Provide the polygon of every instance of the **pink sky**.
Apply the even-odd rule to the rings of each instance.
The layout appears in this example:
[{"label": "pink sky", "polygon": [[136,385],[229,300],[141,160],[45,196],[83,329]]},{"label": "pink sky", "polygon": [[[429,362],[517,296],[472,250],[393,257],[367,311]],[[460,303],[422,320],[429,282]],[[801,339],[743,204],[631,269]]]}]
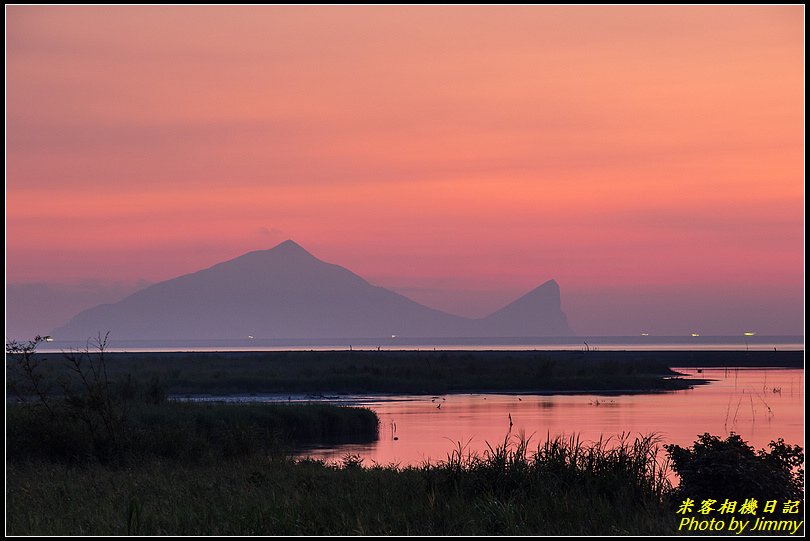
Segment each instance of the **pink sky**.
[{"label": "pink sky", "polygon": [[482,315],[551,278],[558,280],[572,327],[584,334],[686,333],[738,334],[747,329],[772,334],[801,334],[804,315],[804,6],[240,7],[93,7],[15,6],[6,8],[6,284],[115,284],[165,280],[291,238],[322,259],[348,267],[377,285],[394,288],[423,303],[465,315]]}]

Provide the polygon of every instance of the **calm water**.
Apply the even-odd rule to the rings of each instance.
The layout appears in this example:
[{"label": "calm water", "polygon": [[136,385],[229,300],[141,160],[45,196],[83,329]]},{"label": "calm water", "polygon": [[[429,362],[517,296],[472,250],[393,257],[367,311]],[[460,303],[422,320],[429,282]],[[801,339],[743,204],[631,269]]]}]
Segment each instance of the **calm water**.
[{"label": "calm water", "polygon": [[[470,452],[484,452],[487,443],[502,443],[509,430],[509,415],[512,420],[511,434],[526,433],[536,443],[551,435],[578,433],[582,440],[592,440],[628,432],[632,434],[658,432],[665,442],[689,445],[703,432],[724,436],[733,430],[756,448],[766,447],[769,441],[781,437],[789,443],[804,446],[803,369],[704,369],[699,376],[715,380],[711,383],[688,390],[652,395],[605,396],[589,395],[555,395],[551,396],[468,394],[446,396],[358,397],[349,403],[371,407],[381,419],[380,440],[374,443],[308,451],[302,455],[329,460],[339,460],[347,454],[360,455],[367,466],[374,463],[403,465],[442,460],[461,442]],[[684,373],[697,376],[696,369],[679,369]]]},{"label": "calm water", "polygon": [[[396,337],[335,340],[331,339],[268,339],[145,341],[117,340],[111,337],[108,350],[116,352],[224,351],[252,351],[341,350],[374,350],[379,348],[386,350],[583,350],[587,348],[601,350],[656,351],[679,350],[804,350],[804,336],[757,336],[747,337],[741,336],[655,336],[611,337],[513,338],[468,339],[458,338],[406,338]],[[40,345],[38,350],[42,352],[55,352],[86,347],[86,342],[58,340]]]}]

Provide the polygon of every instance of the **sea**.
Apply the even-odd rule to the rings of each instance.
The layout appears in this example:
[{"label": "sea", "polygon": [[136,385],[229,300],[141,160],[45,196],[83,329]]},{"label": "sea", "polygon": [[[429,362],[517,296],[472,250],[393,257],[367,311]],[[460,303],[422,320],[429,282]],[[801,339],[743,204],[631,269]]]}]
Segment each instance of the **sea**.
[{"label": "sea", "polygon": [[[239,351],[324,351],[347,350],[446,350],[465,351],[488,350],[546,350],[659,351],[732,351],[804,350],[805,336],[789,336],[605,336],[549,337],[499,338],[436,338],[402,337],[394,335],[382,338],[312,339],[282,339],[260,338],[193,340],[184,339],[168,340],[118,340],[111,336],[107,342],[107,352],[216,352]],[[94,351],[95,341],[70,341],[54,339],[39,345],[38,352],[57,352],[88,347]]]}]

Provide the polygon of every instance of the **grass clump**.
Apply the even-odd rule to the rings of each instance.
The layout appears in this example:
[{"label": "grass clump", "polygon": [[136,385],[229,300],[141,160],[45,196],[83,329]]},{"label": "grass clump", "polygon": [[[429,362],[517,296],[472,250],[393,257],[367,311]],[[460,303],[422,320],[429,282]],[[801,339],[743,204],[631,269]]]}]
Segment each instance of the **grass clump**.
[{"label": "grass clump", "polygon": [[65,353],[65,373],[54,382],[42,375],[40,359],[33,353],[41,338],[23,345],[7,344],[6,351],[15,377],[11,378],[10,389],[17,397],[17,402],[7,406],[6,419],[7,457],[13,460],[42,460],[81,463],[94,460],[106,463],[124,463],[153,458],[180,459],[184,461],[202,461],[282,452],[296,446],[306,445],[369,442],[378,438],[378,418],[370,409],[342,407],[328,404],[252,404],[238,405],[187,403],[168,400],[158,378],[152,375],[145,384],[129,373],[122,376],[107,368],[106,339],[100,337],[96,345],[99,353],[91,354],[88,349]]},{"label": "grass clump", "polygon": [[378,420],[375,413],[366,408],[353,408],[322,404],[205,404],[168,401],[157,405],[145,404],[130,405],[126,417],[121,418],[116,440],[109,438],[107,432],[91,433],[85,424],[66,407],[55,406],[53,419],[45,415],[41,410],[18,404],[8,405],[6,415],[7,458],[13,460],[40,460],[79,463],[96,460],[105,463],[131,463],[153,458],[200,462],[257,455],[283,454],[301,446],[372,442],[378,437]]},{"label": "grass clump", "polygon": [[[169,535],[668,535],[676,533],[680,516],[674,512],[682,492],[672,489],[668,459],[653,436],[630,438],[626,436],[584,443],[576,438],[551,437],[530,452],[530,439],[519,433],[479,455],[468,454],[460,443],[444,461],[403,468],[373,464],[365,467],[359,457],[347,455],[340,465],[314,460],[296,460],[277,454],[252,453],[228,459],[204,461],[169,455],[153,455],[136,463],[108,464],[90,460],[79,463],[15,457],[7,463],[7,532],[12,534]],[[723,486],[724,477],[717,477],[707,488],[714,498],[720,494],[711,491]],[[703,465],[720,470],[730,465],[707,460]],[[715,454],[714,460],[728,459]]]},{"label": "grass clump", "polygon": [[323,535],[600,534],[672,534],[674,519],[660,491],[659,466],[652,467],[654,439],[643,438],[609,449],[603,442],[592,445],[558,438],[541,445],[535,453],[528,452],[529,439],[511,439],[479,456],[465,455],[462,448],[440,463],[402,468],[379,466],[363,467],[357,459],[348,456],[341,466],[316,461],[254,456],[204,465],[179,461],[146,461],[137,468],[112,468],[98,463],[79,466],[60,463],[11,462],[8,473],[8,533],[34,533],[234,535]]}]

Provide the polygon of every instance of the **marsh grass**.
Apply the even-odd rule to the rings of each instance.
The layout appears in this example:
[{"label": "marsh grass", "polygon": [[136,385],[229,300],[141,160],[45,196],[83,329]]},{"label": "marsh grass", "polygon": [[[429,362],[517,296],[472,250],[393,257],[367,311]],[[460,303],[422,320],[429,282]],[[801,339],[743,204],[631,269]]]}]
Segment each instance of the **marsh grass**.
[{"label": "marsh grass", "polygon": [[24,344],[6,343],[7,387],[17,402],[6,405],[6,423],[7,459],[35,459],[79,463],[95,460],[105,463],[128,463],[152,457],[198,461],[280,453],[293,446],[312,444],[363,443],[377,439],[380,421],[370,409],[342,407],[329,404],[211,404],[168,401],[158,374],[139,375],[114,369],[107,352],[107,336],[100,335],[96,341],[88,341],[85,348],[62,353],[62,364],[56,365],[35,353],[42,336]]},{"label": "marsh grass", "polygon": [[[279,453],[252,452],[234,457],[221,452],[214,461],[162,453],[142,454],[137,461],[110,464],[92,460],[69,462],[15,455],[7,464],[7,532],[11,534],[158,535],[562,535],[666,535],[677,533],[676,505],[683,496],[670,485],[670,464],[654,435],[631,438],[628,434],[586,442],[576,437],[548,437],[534,447],[532,437],[518,431],[479,455],[470,452],[466,443],[457,441],[443,461],[407,467],[362,464],[360,457],[348,455],[337,465],[309,459],[296,460]],[[719,472],[736,464],[725,453],[700,458],[702,466]],[[725,483],[722,475],[716,479],[700,476],[710,493]],[[798,463],[798,454],[778,454],[779,465]]]},{"label": "marsh grass", "polygon": [[[340,465],[288,458],[289,445],[374,440],[380,427],[371,410],[323,405],[230,405],[164,401],[165,392],[211,391],[374,391],[429,392],[465,388],[492,389],[614,389],[621,386],[671,385],[670,370],[658,360],[645,364],[599,361],[598,352],[589,352],[587,359],[535,355],[437,354],[424,356],[410,352],[389,355],[295,354],[108,356],[104,368],[101,387],[76,384],[83,376],[59,362],[12,352],[11,364],[22,368],[20,384],[33,384],[20,398],[34,396],[34,401],[6,405],[6,532],[13,535],[284,535],[387,535],[503,535],[663,535],[677,532],[667,463],[654,436],[605,438],[594,442],[549,436],[532,451],[532,436],[510,434],[478,456],[468,451],[468,445],[458,441],[445,461],[413,467],[363,466],[359,457],[348,456]],[[778,465],[794,464],[798,454],[778,452]],[[43,391],[58,383],[65,392],[62,397]],[[100,360],[96,357],[82,357],[81,367]]]},{"label": "marsh grass", "polygon": [[593,442],[582,442],[577,435],[548,437],[534,451],[530,451],[532,438],[521,431],[514,435],[508,433],[501,444],[493,445],[487,442],[487,449],[480,455],[470,454],[461,444],[449,454],[447,460],[436,466],[449,474],[472,479],[481,486],[502,493],[518,492],[537,487],[547,490],[563,490],[567,486],[587,487],[595,493],[629,498],[636,502],[661,503],[671,490],[669,460],[660,445],[660,439],[654,435],[640,436],[631,439],[627,433],[614,438],[602,438]]},{"label": "marsh grass", "polygon": [[553,438],[530,451],[530,438],[508,438],[481,455],[472,455],[461,446],[440,463],[403,468],[374,465],[366,468],[355,462],[332,466],[319,461],[254,456],[204,465],[175,460],[149,460],[134,468],[111,468],[100,464],[76,465],[22,461],[9,464],[7,525],[9,533],[116,534],[308,534],[333,535],[378,534],[443,535],[472,534],[672,534],[675,520],[667,503],[653,461],[654,438],[640,438],[609,446],[607,441],[585,444],[575,439]]},{"label": "marsh grass", "polygon": [[103,462],[130,462],[153,458],[200,462],[262,454],[285,453],[295,446],[369,442],[378,439],[378,419],[371,410],[322,404],[246,404],[234,405],[187,403],[168,401],[160,404],[139,404],[129,407],[126,418],[121,420],[120,438],[114,442],[106,437],[106,433],[91,434],[83,422],[71,414],[71,410],[54,406],[55,418],[44,415],[41,409],[23,405],[8,405],[6,419],[7,459],[24,460],[34,459],[78,463],[96,460]]},{"label": "marsh grass", "polygon": [[[168,394],[311,393],[391,393],[436,394],[471,391],[576,392],[638,392],[683,389],[700,382],[675,378],[677,374],[668,368],[669,361],[655,353],[634,353],[630,356],[617,352],[514,352],[324,351],[312,352],[295,352],[159,353],[106,353],[106,368],[109,379],[119,384],[129,378],[142,382],[158,382]],[[43,383],[60,381],[72,375],[60,355],[45,353],[34,357],[44,377]],[[89,352],[87,359],[92,360],[94,354]]]}]

